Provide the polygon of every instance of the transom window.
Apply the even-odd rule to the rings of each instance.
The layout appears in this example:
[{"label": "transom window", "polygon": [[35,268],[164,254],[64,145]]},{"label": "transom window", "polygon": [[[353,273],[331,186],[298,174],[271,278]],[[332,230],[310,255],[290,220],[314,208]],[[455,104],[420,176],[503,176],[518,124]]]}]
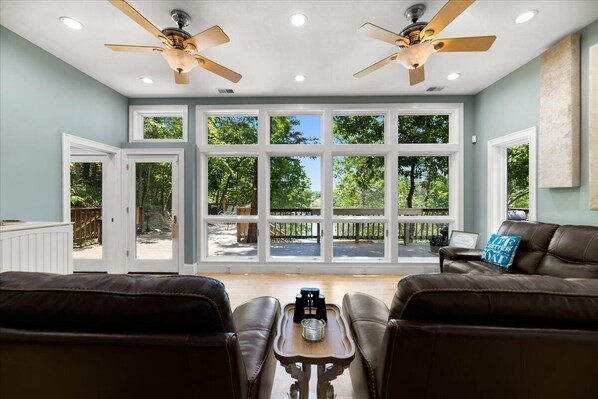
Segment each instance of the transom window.
[{"label": "transom window", "polygon": [[377,104],[344,106],[326,105],[270,105],[247,107],[197,107],[197,139],[199,155],[199,261],[267,262],[318,262],[326,264],[438,262],[430,242],[435,244],[453,229],[462,229],[462,104]]},{"label": "transom window", "polygon": [[129,142],[147,141],[162,142],[188,142],[188,105],[139,105],[139,106],[129,106]]}]

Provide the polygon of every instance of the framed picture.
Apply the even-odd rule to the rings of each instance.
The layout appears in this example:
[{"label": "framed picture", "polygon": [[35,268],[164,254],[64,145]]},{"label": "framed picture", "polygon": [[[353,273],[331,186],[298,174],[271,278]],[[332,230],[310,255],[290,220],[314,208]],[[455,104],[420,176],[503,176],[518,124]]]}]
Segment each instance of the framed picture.
[{"label": "framed picture", "polygon": [[457,247],[474,249],[476,247],[479,234],[477,233],[453,230],[451,233],[449,244],[449,247]]}]

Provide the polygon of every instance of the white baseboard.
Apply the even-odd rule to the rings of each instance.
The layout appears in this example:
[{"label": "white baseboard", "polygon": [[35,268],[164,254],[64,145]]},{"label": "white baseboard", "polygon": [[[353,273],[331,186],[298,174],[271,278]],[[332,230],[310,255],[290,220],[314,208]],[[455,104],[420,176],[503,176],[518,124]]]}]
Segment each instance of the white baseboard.
[{"label": "white baseboard", "polygon": [[181,275],[193,275],[197,274],[197,270],[198,268],[197,263],[192,263],[194,264],[184,264],[181,271],[178,273]]},{"label": "white baseboard", "polygon": [[300,274],[336,274],[359,275],[372,275],[376,274],[385,275],[403,275],[412,274],[435,273],[439,272],[439,267],[437,263],[418,263],[386,265],[340,264],[325,265],[319,264],[307,265],[303,264],[299,265],[287,264],[245,264],[217,263],[211,262],[209,263],[201,263],[195,265],[198,274],[207,273],[226,273],[233,274],[256,273]]}]

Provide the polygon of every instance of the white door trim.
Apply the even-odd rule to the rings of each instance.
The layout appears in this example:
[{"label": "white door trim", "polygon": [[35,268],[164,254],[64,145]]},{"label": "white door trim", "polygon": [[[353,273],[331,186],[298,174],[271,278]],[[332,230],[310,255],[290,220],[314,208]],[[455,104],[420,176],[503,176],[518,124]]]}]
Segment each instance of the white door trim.
[{"label": "white door trim", "polygon": [[507,152],[507,148],[529,143],[529,220],[533,221],[537,220],[537,130],[535,126],[503,136],[488,141],[487,154],[487,230],[488,236],[497,231],[501,223],[505,220],[507,209],[507,161],[506,156]]},{"label": "white door trim", "polygon": [[62,138],[62,190],[63,222],[70,222],[70,168],[72,149],[76,149],[95,154],[107,156],[107,160],[104,164],[106,168],[105,180],[113,184],[108,185],[112,191],[109,195],[104,195],[103,206],[112,222],[102,225],[106,232],[103,244],[104,248],[104,261],[106,265],[106,270],[97,270],[112,273],[122,273],[124,264],[123,265],[122,249],[120,237],[121,225],[120,211],[122,200],[121,184],[120,179],[121,152],[119,148],[87,139],[63,133]]},{"label": "white door trim", "polygon": [[[174,174],[176,181],[172,182],[178,186],[178,195],[176,199],[173,198],[178,208],[177,217],[178,228],[177,237],[178,244],[175,249],[176,253],[172,255],[176,257],[176,272],[183,275],[187,270],[184,263],[185,231],[184,220],[185,220],[184,201],[184,149],[161,149],[135,148],[135,149],[122,149],[122,184],[123,198],[125,199],[122,211],[123,222],[122,234],[124,246],[123,253],[130,250],[130,256],[125,258],[125,269],[124,273],[133,272],[130,269],[130,261],[132,258],[131,238],[129,234],[130,230],[129,221],[126,211],[127,206],[130,207],[128,195],[129,183],[127,176],[128,172],[126,166],[129,160],[133,158],[143,159],[145,161],[156,161],[163,157],[176,157],[178,161],[172,165],[176,170]],[[144,270],[144,272],[163,272],[159,265],[155,267],[151,265],[148,270]]]}]

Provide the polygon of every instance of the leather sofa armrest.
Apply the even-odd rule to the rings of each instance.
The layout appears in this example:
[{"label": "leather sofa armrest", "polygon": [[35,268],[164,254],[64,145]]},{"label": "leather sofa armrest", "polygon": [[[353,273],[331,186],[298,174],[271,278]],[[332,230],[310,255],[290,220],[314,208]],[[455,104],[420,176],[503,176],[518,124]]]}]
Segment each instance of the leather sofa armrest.
[{"label": "leather sofa armrest", "polygon": [[[356,346],[356,359],[352,364],[351,377],[353,386],[357,397],[370,398],[376,398],[376,368],[388,320],[389,309],[381,300],[363,293],[351,292],[344,295],[342,310],[349,324]],[[360,370],[352,370],[358,368]]]},{"label": "leather sofa armrest", "polygon": [[454,247],[441,247],[439,253],[440,272],[443,272],[443,266],[444,260],[480,260],[482,255],[483,250],[479,249],[473,249]]},{"label": "leather sofa armrest", "polygon": [[272,387],[276,362],[273,353],[273,343],[276,333],[280,311],[280,302],[274,297],[258,297],[238,306],[233,313],[235,328],[242,354],[248,380],[248,389],[251,398],[269,398]]}]

